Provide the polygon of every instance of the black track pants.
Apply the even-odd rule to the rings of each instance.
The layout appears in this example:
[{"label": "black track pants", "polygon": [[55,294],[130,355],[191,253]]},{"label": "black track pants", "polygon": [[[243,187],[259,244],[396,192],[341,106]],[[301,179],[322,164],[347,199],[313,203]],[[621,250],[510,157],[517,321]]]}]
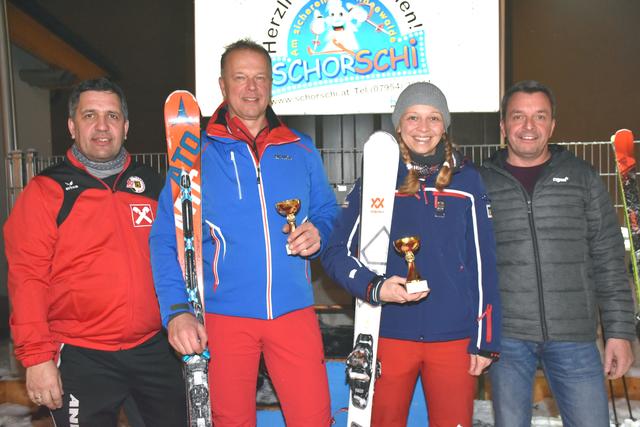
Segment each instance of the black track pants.
[{"label": "black track pants", "polygon": [[60,368],[64,392],[62,409],[51,411],[57,427],[116,427],[120,408],[128,395],[133,398],[147,427],[178,427],[187,425],[187,415],[184,385],[181,369],[181,363],[170,348],[164,333],[160,333],[133,349],[110,352],[65,345],[62,350]]}]

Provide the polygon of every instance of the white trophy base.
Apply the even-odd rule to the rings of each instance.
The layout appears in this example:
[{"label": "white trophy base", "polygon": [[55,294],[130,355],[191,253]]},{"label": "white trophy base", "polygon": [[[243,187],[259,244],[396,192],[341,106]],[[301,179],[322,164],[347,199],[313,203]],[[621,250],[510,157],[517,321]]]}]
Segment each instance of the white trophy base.
[{"label": "white trophy base", "polygon": [[288,242],[286,245],[285,243],[286,251],[287,255],[291,256],[292,254],[292,253],[290,249]]},{"label": "white trophy base", "polygon": [[405,285],[407,293],[411,294],[421,292],[430,291],[430,289],[426,280],[422,280],[418,281],[414,281],[408,282]]}]

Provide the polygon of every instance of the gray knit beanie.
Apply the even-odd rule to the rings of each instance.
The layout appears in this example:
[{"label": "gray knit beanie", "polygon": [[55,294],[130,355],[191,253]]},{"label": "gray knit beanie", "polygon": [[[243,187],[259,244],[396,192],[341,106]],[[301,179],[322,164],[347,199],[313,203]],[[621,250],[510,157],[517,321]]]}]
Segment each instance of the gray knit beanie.
[{"label": "gray knit beanie", "polygon": [[408,86],[402,91],[397,100],[392,116],[393,129],[397,129],[401,117],[407,108],[414,105],[426,105],[431,106],[439,110],[443,117],[445,128],[445,132],[449,127],[451,120],[446,98],[440,89],[436,86],[427,82],[417,82]]}]

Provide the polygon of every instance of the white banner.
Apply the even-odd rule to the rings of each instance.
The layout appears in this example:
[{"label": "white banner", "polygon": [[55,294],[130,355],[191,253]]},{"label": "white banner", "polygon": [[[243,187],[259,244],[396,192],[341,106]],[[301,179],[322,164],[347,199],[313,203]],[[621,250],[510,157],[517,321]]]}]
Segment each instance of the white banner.
[{"label": "white banner", "polygon": [[222,100],[218,84],[220,58],[225,46],[241,38],[249,38],[264,46],[271,54],[273,65],[273,108],[279,115],[390,113],[401,90],[412,81],[429,81],[440,87],[446,95],[451,112],[494,112],[499,110],[499,0],[364,0],[358,1],[328,0],[195,0],[196,94],[204,116],[210,116]]}]

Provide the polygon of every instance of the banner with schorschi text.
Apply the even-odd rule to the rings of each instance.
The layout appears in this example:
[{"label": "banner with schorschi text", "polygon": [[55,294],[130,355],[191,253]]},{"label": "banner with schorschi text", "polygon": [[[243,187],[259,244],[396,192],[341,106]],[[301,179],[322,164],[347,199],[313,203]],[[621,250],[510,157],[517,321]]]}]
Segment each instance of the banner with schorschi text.
[{"label": "banner with schorschi text", "polygon": [[273,72],[272,105],[279,115],[382,113],[391,113],[400,90],[414,81],[429,81],[440,87],[447,97],[451,112],[493,112],[499,110],[499,0],[215,0],[195,0],[196,93],[203,115],[210,116],[222,100],[218,83],[220,58],[225,46],[241,38],[249,38],[264,46],[272,57]]}]

